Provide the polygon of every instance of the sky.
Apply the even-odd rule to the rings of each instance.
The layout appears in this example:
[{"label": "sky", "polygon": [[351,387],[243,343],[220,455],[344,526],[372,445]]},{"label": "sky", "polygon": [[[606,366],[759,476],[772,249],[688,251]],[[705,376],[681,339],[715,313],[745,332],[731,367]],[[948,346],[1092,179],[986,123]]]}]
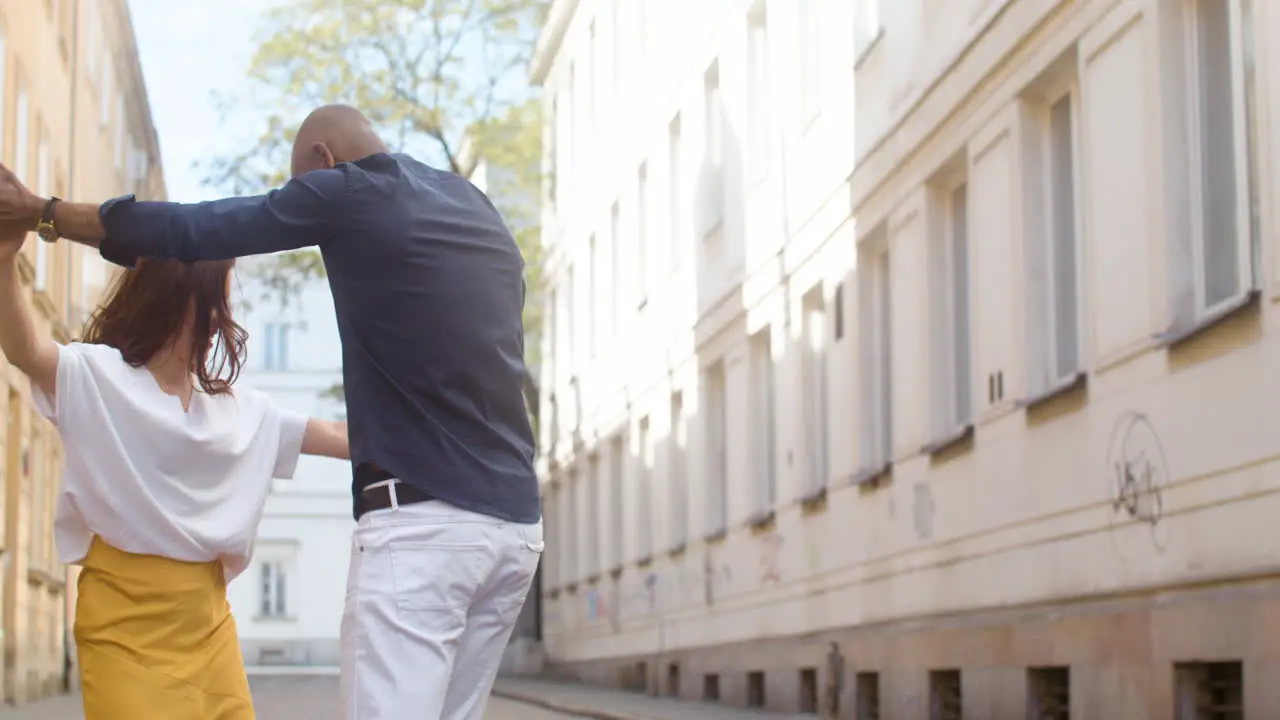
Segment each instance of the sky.
[{"label": "sky", "polygon": [[253,49],[253,41],[262,9],[271,3],[261,0],[128,0],[152,113],[158,132],[169,200],[181,202],[192,202],[216,198],[219,192],[202,186],[202,174],[193,164],[212,155],[236,136],[238,127],[242,134],[252,131],[251,118],[231,116],[225,124],[211,93],[232,91],[243,82]]}]

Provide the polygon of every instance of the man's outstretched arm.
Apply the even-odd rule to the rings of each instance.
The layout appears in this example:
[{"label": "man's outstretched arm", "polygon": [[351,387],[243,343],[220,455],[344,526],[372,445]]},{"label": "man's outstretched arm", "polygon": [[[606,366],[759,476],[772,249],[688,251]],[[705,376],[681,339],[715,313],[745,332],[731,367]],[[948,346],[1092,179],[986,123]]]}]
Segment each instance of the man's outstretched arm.
[{"label": "man's outstretched arm", "polygon": [[309,172],[290,181],[283,187],[261,196],[233,198],[195,204],[137,201],[130,195],[98,205],[62,202],[55,206],[54,224],[61,236],[99,249],[104,258],[119,265],[133,266],[139,258],[152,257],[175,258],[188,262],[248,256],[322,244],[334,235],[335,225],[348,186],[345,168]]}]

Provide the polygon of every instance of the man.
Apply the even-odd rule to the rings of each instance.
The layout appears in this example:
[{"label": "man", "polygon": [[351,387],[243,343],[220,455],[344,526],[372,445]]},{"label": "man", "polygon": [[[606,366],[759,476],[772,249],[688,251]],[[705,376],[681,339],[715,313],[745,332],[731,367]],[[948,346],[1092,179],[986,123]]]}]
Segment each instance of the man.
[{"label": "man", "polygon": [[343,703],[350,720],[480,719],[504,648],[529,589],[543,547],[540,504],[532,460],[532,433],[523,398],[523,261],[511,235],[485,195],[460,176],[432,169],[406,156],[389,154],[366,118],[351,106],[325,106],[313,112],[300,127],[292,154],[292,181],[268,194],[189,205],[116,198],[97,206],[36,197],[6,168],[0,167],[0,223],[27,225],[51,242],[60,236],[98,248],[105,259],[127,267],[144,257],[174,257],[191,262],[319,246],[327,269],[342,341],[353,472],[353,509],[356,519],[342,632]]}]

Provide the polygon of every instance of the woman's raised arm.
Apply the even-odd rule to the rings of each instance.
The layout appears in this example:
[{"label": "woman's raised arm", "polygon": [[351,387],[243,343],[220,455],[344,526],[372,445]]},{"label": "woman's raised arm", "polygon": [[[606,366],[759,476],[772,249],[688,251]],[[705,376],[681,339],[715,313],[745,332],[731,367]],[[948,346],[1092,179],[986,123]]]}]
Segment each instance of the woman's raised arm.
[{"label": "woman's raised arm", "polygon": [[28,376],[33,384],[51,398],[56,397],[58,349],[52,338],[41,336],[36,327],[31,307],[19,276],[17,259],[27,232],[5,229],[0,235],[0,347],[8,361]]}]

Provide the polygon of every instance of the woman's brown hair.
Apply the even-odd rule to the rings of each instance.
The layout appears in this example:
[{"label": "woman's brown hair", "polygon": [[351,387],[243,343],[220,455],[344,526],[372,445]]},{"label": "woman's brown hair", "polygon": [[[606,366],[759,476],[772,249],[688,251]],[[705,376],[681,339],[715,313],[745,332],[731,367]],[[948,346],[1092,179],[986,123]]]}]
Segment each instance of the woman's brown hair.
[{"label": "woman's brown hair", "polygon": [[184,263],[174,260],[151,259],[139,261],[134,269],[121,272],[108,291],[106,299],[86,322],[82,342],[110,346],[119,350],[127,363],[137,368],[145,365],[178,334],[189,317],[193,317],[191,344],[192,370],[202,391],[212,395],[228,393],[239,374],[243,362],[247,332],[234,321],[228,296],[229,274],[234,265],[233,260]]}]

